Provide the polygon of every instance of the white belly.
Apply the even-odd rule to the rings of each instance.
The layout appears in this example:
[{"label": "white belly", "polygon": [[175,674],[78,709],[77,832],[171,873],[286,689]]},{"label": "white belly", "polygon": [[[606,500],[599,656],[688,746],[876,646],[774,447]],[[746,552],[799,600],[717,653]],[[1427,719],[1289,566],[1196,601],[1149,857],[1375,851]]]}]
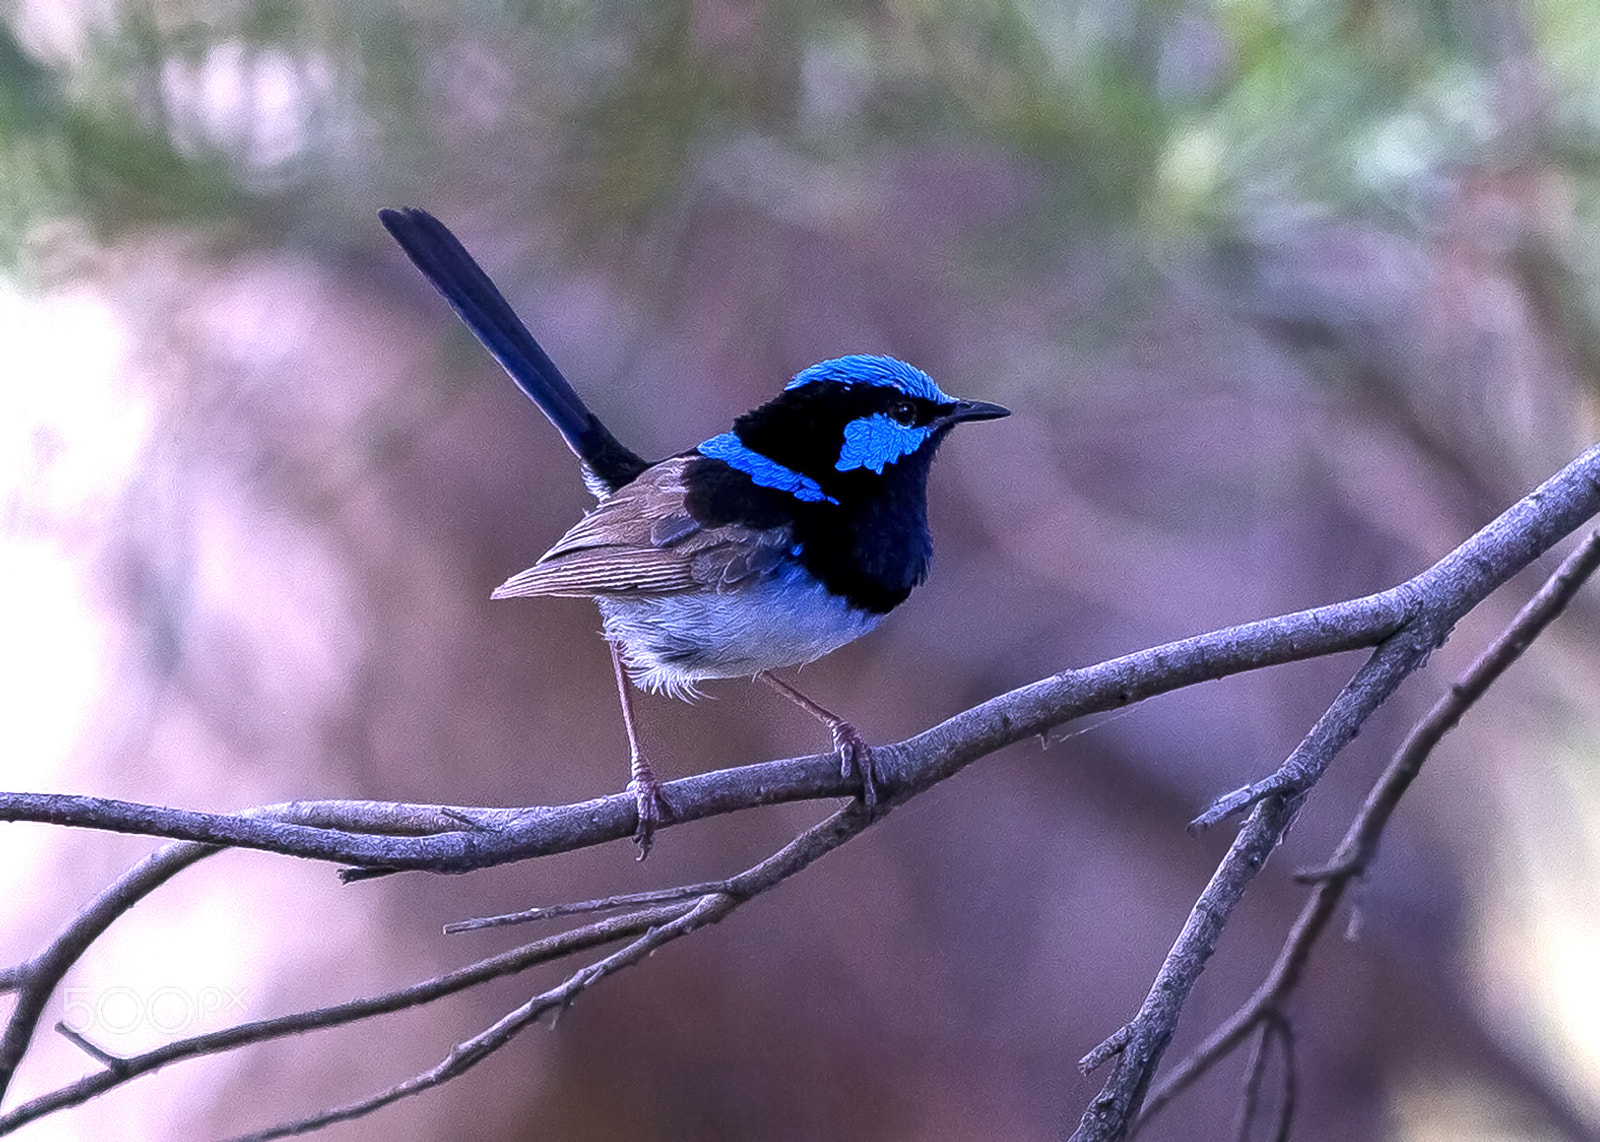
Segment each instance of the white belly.
[{"label": "white belly", "polygon": [[855,608],[831,594],[793,563],[782,570],[739,584],[739,590],[723,593],[685,594],[628,599],[614,596],[598,598],[606,637],[621,648],[623,659],[635,683],[644,689],[692,698],[697,680],[752,676],[766,670],[810,662],[872,630],[883,616]]}]

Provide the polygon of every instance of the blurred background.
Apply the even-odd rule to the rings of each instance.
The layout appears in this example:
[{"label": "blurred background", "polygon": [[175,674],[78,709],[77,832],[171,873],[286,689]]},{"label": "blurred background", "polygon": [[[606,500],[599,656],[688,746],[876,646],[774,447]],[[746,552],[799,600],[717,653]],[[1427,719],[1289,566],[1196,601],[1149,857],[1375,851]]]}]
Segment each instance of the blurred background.
[{"label": "blurred background", "polygon": [[[805,671],[806,690],[885,742],[1034,678],[1210,628],[1379,590],[1422,570],[1595,439],[1600,358],[1600,11],[1588,0],[1143,0],[397,4],[11,1],[0,16],[0,630],[6,785],[224,810],[295,798],[352,797],[513,806],[581,799],[621,788],[627,753],[593,607],[572,599],[489,603],[489,589],[542,553],[589,502],[560,438],[464,331],[377,225],[379,206],[426,205],[456,229],[616,435],[650,457],[704,440],[818,358],[885,351],[922,365],[950,392],[1008,404],[1012,418],[955,434],[933,473],[934,576],[876,633]],[[442,1089],[325,1133],[331,1139],[1048,1139],[1069,1131],[1098,1084],[1075,1061],[1130,1015],[1229,837],[1183,830],[1206,800],[1275,766],[1360,662],[1349,655],[1193,689],[989,758],[728,922],[662,952]],[[1433,758],[1290,1013],[1299,1034],[1298,1139],[1560,1139],[1600,1133],[1600,610],[1591,591]],[[440,924],[470,915],[718,876],[756,861],[826,810],[802,804],[669,831],[642,868],[627,844],[454,880],[412,875],[340,888],[330,867],[236,852],[212,859],[150,898],[94,947],[51,1012],[111,1052],[402,985],[531,937],[519,930],[441,937]],[[25,1131],[32,1138],[204,1139],[261,1127],[390,1086],[560,977],[553,969],[380,1022],[176,1067]],[[1234,920],[1172,1046],[1175,1060],[1249,994],[1305,895],[1289,874],[1324,860],[1400,736],[1537,585],[1532,572],[1480,609],[1343,755]],[[20,824],[0,831],[0,961],[22,960],[151,842]],[[729,681],[696,706],[642,698],[643,732],[665,777],[824,748],[814,724],[763,688]],[[1230,1136],[1244,1066],[1232,1059],[1147,1132],[1149,1140]],[[95,1067],[46,1027],[9,1104]]]}]

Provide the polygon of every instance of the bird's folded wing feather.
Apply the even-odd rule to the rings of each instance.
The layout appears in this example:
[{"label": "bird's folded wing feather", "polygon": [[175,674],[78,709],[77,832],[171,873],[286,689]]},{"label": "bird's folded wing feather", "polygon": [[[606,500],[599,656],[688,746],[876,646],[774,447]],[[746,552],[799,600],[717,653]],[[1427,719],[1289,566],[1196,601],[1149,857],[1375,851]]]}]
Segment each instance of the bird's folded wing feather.
[{"label": "bird's folded wing feather", "polygon": [[758,531],[736,526],[705,528],[685,508],[684,468],[694,457],[670,459],[652,467],[606,499],[565,534],[537,563],[507,580],[492,593],[494,598],[538,596],[663,595],[709,588],[730,588],[744,579],[772,570],[788,554],[792,541],[787,527]]}]

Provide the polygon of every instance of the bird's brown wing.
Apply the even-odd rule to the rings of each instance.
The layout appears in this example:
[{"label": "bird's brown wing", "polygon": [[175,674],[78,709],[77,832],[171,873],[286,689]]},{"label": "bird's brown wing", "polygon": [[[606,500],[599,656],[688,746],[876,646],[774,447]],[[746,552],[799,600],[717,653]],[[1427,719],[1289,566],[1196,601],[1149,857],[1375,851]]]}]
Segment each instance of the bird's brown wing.
[{"label": "bird's brown wing", "polygon": [[664,460],[600,502],[533,565],[507,580],[493,592],[492,598],[536,596],[648,596],[730,586],[772,568],[786,555],[791,541],[787,528],[758,531],[732,526],[705,528],[685,508],[684,470],[693,457]]}]

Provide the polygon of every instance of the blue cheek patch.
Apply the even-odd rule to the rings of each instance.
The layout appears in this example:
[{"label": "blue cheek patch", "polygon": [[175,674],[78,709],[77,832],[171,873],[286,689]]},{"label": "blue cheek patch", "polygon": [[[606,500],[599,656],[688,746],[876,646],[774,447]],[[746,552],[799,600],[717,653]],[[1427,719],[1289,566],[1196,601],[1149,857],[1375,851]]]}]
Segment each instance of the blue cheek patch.
[{"label": "blue cheek patch", "polygon": [[842,472],[863,467],[881,475],[885,466],[917,450],[929,438],[930,428],[903,425],[880,413],[852,420],[845,426],[843,446],[835,468]]},{"label": "blue cheek patch", "polygon": [[708,458],[723,461],[733,468],[748,475],[755,484],[785,492],[804,502],[839,502],[827,495],[816,481],[750,449],[731,431],[709,439],[697,447],[699,454]]}]

